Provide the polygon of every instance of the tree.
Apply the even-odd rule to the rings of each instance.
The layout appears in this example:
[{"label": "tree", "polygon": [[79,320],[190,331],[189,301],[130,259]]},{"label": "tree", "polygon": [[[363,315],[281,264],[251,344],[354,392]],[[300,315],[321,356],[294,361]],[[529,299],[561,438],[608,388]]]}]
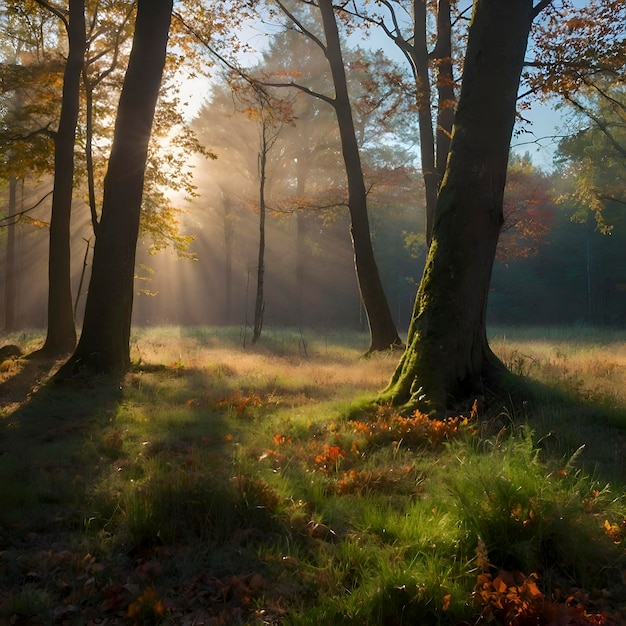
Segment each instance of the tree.
[{"label": "tree", "polygon": [[70,226],[73,188],[74,184],[74,151],[76,130],[79,112],[80,84],[86,43],[85,24],[85,0],[69,0],[67,15],[58,8],[42,0],[36,1],[54,13],[62,20],[67,31],[69,52],[64,72],[62,101],[58,129],[54,135],[55,151],[54,174],[54,186],[50,226],[48,320],[46,340],[39,353],[48,356],[55,356],[68,353],[74,348],[76,340],[71,291],[70,248]]},{"label": "tree", "polygon": [[244,103],[249,105],[244,109],[250,119],[257,120],[259,138],[258,163],[258,177],[259,239],[257,273],[257,285],[255,301],[252,344],[256,344],[261,337],[265,304],[264,291],[265,269],[265,242],[266,230],[265,225],[267,209],[266,196],[268,173],[268,157],[279,138],[283,126],[292,121],[292,101],[273,98],[259,84],[247,84],[235,86],[235,92]]},{"label": "tree", "polygon": [[496,259],[504,263],[508,263],[515,259],[526,258],[538,255],[540,245],[545,243],[555,217],[555,204],[552,198],[550,177],[536,168],[529,156],[511,157],[507,173],[503,210],[504,221],[498,244]]},{"label": "tree", "polygon": [[[267,151],[265,168],[270,174],[264,200],[275,236],[293,220],[297,221],[295,241],[284,242],[296,252],[295,266],[284,267],[280,270],[287,277],[293,267],[296,290],[290,289],[290,300],[301,314],[304,291],[311,292],[311,285],[306,283],[312,264],[310,223],[315,219],[327,215],[345,202],[345,178],[342,174],[336,123],[331,109],[318,100],[298,92],[287,95],[238,80],[235,97],[225,82],[213,84],[210,99],[193,122],[193,127],[207,147],[218,154],[218,159],[203,167],[203,173],[211,178],[207,185],[199,181],[199,191],[207,206],[217,213],[223,225],[225,258],[224,279],[226,312],[230,313],[233,287],[233,254],[237,245],[241,250],[235,260],[244,263],[251,246],[246,243],[250,209],[259,214],[259,158],[255,146],[263,143],[260,125],[264,118],[280,131],[274,150]],[[297,54],[307,78],[320,77],[317,71],[324,68],[324,60],[313,54],[301,37],[281,36],[274,38],[261,63],[253,71],[253,76],[262,80],[282,78],[288,72],[289,60]],[[245,93],[254,95],[247,104]],[[295,319],[301,324],[303,317],[299,313]],[[254,261],[249,257],[248,273]],[[222,318],[228,323],[231,317],[227,315]]]},{"label": "tree", "polygon": [[146,163],[151,130],[165,63],[173,0],[138,0],[133,42],[118,108],[113,143],[104,185],[103,204],[98,236],[95,247],[92,273],[87,299],[82,333],[75,352],[57,374],[60,379],[79,372],[121,374],[130,366],[130,332],[134,286],[134,268]]},{"label": "tree", "polygon": [[534,6],[531,0],[511,0],[505,4],[497,0],[475,0],[464,65],[461,91],[455,118],[449,157],[436,208],[432,241],[415,304],[405,352],[388,386],[379,399],[410,410],[418,408],[439,416],[445,415],[446,408],[465,398],[484,394],[486,389],[498,386],[506,369],[489,348],[486,331],[486,314],[488,290],[499,235],[503,222],[503,199],[510,143],[516,112],[517,94],[532,20],[547,2]]},{"label": "tree", "polygon": [[[419,142],[426,211],[425,231],[427,242],[431,239],[434,214],[437,198],[447,161],[456,102],[454,77],[452,4],[449,0],[440,0],[436,3],[428,3],[423,0],[375,0],[373,4],[341,3],[339,12],[347,21],[356,18],[367,26],[379,28],[400,50],[408,62],[414,82],[414,93],[418,116]],[[429,26],[431,21],[435,23],[435,33],[430,33]],[[433,117],[433,100],[436,100],[436,115]]]},{"label": "tree", "polygon": [[[22,250],[18,243],[17,228],[19,223],[28,221],[33,207],[25,208],[23,203],[25,180],[32,181],[52,167],[53,151],[49,127],[59,111],[53,103],[61,87],[63,66],[50,54],[48,48],[50,14],[33,2],[17,5],[10,3],[0,11],[0,118],[0,151],[4,154],[0,166],[0,176],[8,181],[8,212],[0,221],[0,227],[7,227],[4,302],[5,326],[6,330],[17,330],[24,316],[17,316],[17,303],[19,255]],[[21,202],[18,208],[17,191],[18,185],[21,190]],[[21,19],[28,13],[30,20]]]},{"label": "tree", "polygon": [[320,13],[325,42],[316,36],[313,31],[305,27],[295,14],[288,10],[284,3],[278,0],[277,4],[297,29],[314,42],[324,53],[328,62],[335,93],[332,98],[292,81],[290,85],[322,100],[333,108],[337,117],[342,151],[348,183],[348,206],[350,214],[355,267],[362,300],[367,316],[370,329],[370,344],[368,352],[385,350],[402,345],[390,311],[373,252],[367,207],[367,196],[349,93],[339,33],[334,8],[331,0],[320,0],[318,6]]},{"label": "tree", "polygon": [[[593,93],[585,99],[584,112],[577,108],[576,119],[579,128],[576,133],[560,141],[557,158],[561,166],[565,166],[568,172],[575,182],[573,189],[563,196],[561,200],[575,202],[583,216],[589,210],[594,212],[599,228],[605,232],[611,232],[611,220],[606,218],[606,208],[612,205],[619,205],[623,210],[626,206],[626,195],[624,183],[626,176],[626,82],[602,85],[603,97]],[[570,101],[577,101],[570,95]]]}]

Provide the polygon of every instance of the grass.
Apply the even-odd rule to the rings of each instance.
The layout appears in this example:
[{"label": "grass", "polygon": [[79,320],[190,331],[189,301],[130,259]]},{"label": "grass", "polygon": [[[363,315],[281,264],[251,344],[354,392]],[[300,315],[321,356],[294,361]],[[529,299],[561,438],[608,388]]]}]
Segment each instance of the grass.
[{"label": "grass", "polygon": [[[523,376],[487,413],[434,422],[421,415],[399,416],[387,407],[352,419],[355,404],[385,386],[399,358],[392,354],[361,358],[368,339],[355,333],[266,332],[261,345],[251,349],[237,329],[136,328],[132,340],[133,369],[118,386],[101,379],[89,387],[55,388],[44,384],[59,363],[12,360],[0,365],[0,623],[65,624],[420,624],[531,623],[620,624],[626,619],[625,556],[626,513],[624,456],[626,335],[585,329],[569,334],[547,329],[494,331],[492,345],[514,373]],[[2,338],[30,351],[42,338],[35,333]]]}]

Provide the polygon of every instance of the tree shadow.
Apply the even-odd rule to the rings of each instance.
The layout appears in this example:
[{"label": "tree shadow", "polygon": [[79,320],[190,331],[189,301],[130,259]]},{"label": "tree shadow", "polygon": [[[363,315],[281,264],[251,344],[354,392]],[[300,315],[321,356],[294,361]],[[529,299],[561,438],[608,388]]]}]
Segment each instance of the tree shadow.
[{"label": "tree shadow", "polygon": [[544,458],[569,463],[574,469],[581,469],[590,475],[614,483],[624,484],[626,480],[626,406],[592,394],[585,394],[584,390],[543,383],[528,377],[510,374],[498,395],[500,401],[494,404],[499,410],[491,410],[491,419],[496,428],[515,427],[526,424],[533,430],[537,444]]},{"label": "tree shadow", "polygon": [[120,381],[99,379],[90,385],[71,386],[54,384],[51,378],[62,362],[55,359],[21,359],[8,364],[4,363],[3,381],[0,385],[0,505],[0,550],[34,541],[40,547],[49,543],[56,543],[63,534],[73,531],[83,523],[80,506],[88,489],[90,475],[93,470],[85,456],[84,442],[89,439],[111,419],[120,400]]}]

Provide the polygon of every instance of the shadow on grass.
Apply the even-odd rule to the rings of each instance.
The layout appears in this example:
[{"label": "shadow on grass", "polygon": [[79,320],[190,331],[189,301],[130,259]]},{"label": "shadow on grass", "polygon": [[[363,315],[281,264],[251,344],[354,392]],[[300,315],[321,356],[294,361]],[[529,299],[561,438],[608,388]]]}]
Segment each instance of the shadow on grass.
[{"label": "shadow on grass", "polygon": [[605,398],[586,393],[582,389],[565,387],[557,384],[546,384],[530,378],[511,374],[500,396],[502,409],[495,419],[498,426],[513,427],[527,423],[535,433],[535,440],[546,459],[572,461],[573,467],[583,469],[588,473],[609,482],[626,483],[626,407]]},{"label": "shadow on grass", "polygon": [[116,380],[100,380],[89,386],[59,386],[50,382],[49,378],[60,363],[49,359],[24,360],[19,369],[0,386],[0,396],[2,416],[0,420],[0,519],[4,531],[14,543],[26,534],[71,527],[82,523],[82,518],[76,518],[77,506],[83,501],[86,487],[93,470],[93,460],[85,457],[84,442],[111,419],[120,400],[120,386]]},{"label": "shadow on grass", "polygon": [[[206,370],[171,366],[149,366],[130,372],[120,381],[102,378],[59,385],[43,380],[55,370],[55,363],[26,362],[7,384],[0,429],[0,619],[37,619],[50,624],[54,615],[76,617],[80,611],[83,621],[113,614],[122,617],[137,606],[158,618],[157,605],[143,606],[143,590],[157,588],[172,594],[171,614],[196,611],[206,619],[220,615],[237,616],[245,597],[260,591],[263,581],[260,570],[256,549],[261,543],[277,541],[285,530],[277,495],[265,482],[245,473],[239,465],[237,439],[245,429],[245,421],[257,419],[257,410],[238,394],[236,378],[214,381]],[[185,607],[174,606],[186,592],[190,579],[204,586],[215,600],[193,596]]]}]

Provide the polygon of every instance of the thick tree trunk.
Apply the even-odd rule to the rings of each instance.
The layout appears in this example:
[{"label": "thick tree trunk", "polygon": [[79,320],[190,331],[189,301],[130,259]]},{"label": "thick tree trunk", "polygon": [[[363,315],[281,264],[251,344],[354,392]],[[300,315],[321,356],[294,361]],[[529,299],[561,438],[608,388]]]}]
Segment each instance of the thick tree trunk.
[{"label": "thick tree trunk", "polygon": [[351,233],[353,245],[356,271],[362,301],[367,314],[370,331],[370,343],[369,352],[388,349],[402,344],[393,320],[383,288],[373,251],[367,209],[366,192],[350,102],[338,30],[331,0],[320,0],[319,4],[326,41],[325,51],[331,70],[335,92],[334,106],[337,117],[348,183],[348,200],[351,222]]},{"label": "thick tree trunk", "polygon": [[127,370],[130,364],[130,349],[129,345],[134,287],[134,267],[149,139],[165,61],[168,36],[173,4],[172,0],[138,0],[138,5],[132,49],[119,103],[112,148],[105,180],[102,214],[94,251],[93,267],[86,304],[83,329],[76,351],[59,372],[58,377],[71,376],[77,372],[118,374]]},{"label": "thick tree trunk", "polygon": [[381,395],[381,401],[403,406],[406,410],[418,408],[440,415],[463,399],[484,393],[484,388],[496,385],[506,370],[488,346],[486,331],[486,312],[488,291],[497,242],[503,221],[502,205],[511,135],[515,117],[517,91],[533,13],[532,0],[476,0],[469,35],[461,94],[456,114],[449,158],[436,209],[432,243],[416,301],[409,333],[407,349],[388,387]]},{"label": "thick tree trunk", "polygon": [[69,52],[64,74],[61,112],[58,129],[55,136],[55,169],[49,241],[49,265],[48,324],[46,340],[39,353],[48,356],[54,356],[68,353],[74,348],[76,341],[76,333],[73,312],[71,288],[71,270],[70,229],[73,186],[75,137],[79,111],[79,98],[80,82],[86,44],[85,23],[85,0],[69,0],[68,40]]}]

